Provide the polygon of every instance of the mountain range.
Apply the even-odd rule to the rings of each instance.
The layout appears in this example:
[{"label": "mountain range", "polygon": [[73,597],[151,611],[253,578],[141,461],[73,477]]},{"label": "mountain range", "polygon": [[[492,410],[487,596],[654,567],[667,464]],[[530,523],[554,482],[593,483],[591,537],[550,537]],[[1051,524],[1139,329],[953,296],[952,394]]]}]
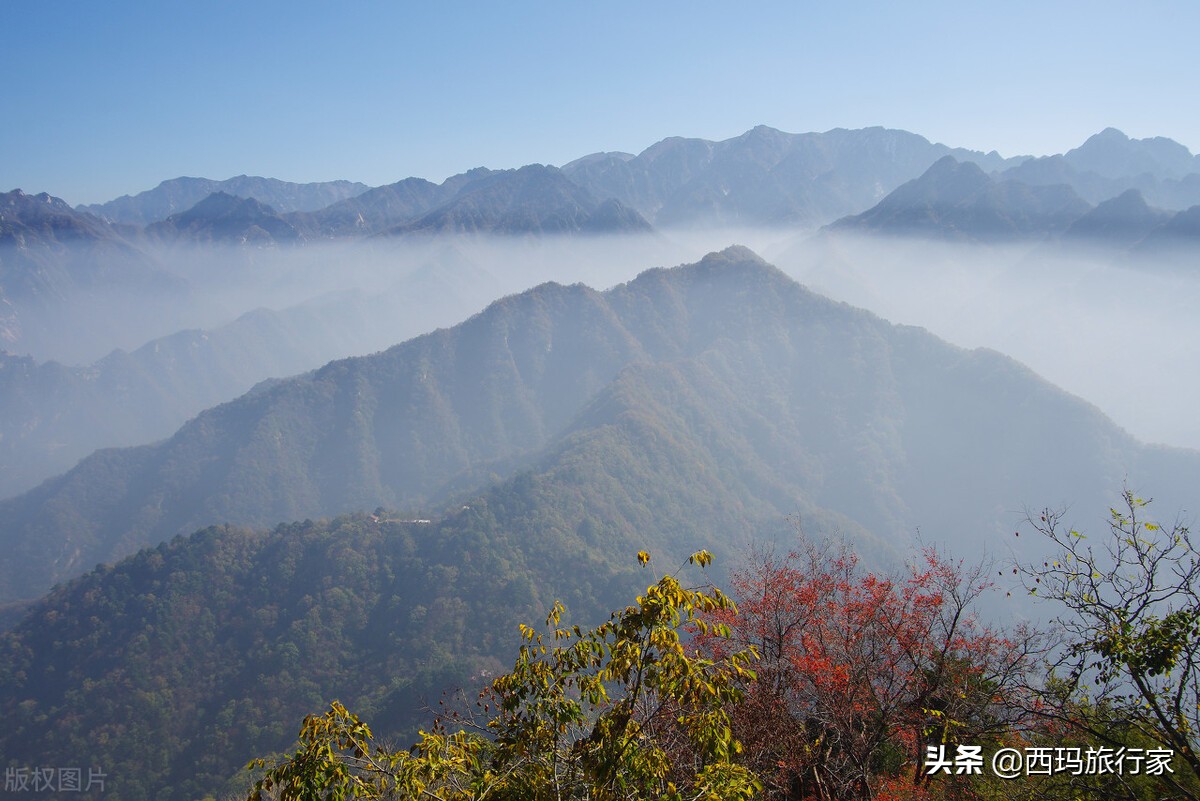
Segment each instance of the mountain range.
[{"label": "mountain range", "polygon": [[[945,542],[957,555],[1000,552],[1023,508],[1066,502],[1083,509],[1101,509],[1123,483],[1153,487],[1162,504],[1187,497],[1200,477],[1200,453],[1142,446],[1085,403],[994,351],[966,351],[807,291],[744,248],[733,247],[685,267],[651,270],[606,292],[549,283],[501,300],[462,324],[264,387],[203,413],[160,444],[96,453],[67,474],[0,506],[6,554],[0,585],[5,599],[28,598],[62,582],[0,637],[0,749],[9,764],[71,758],[108,766],[111,785],[125,798],[190,798],[234,786],[247,756],[286,747],[295,721],[333,697],[352,701],[382,732],[409,733],[442,688],[478,684],[512,654],[511,626],[562,597],[583,621],[594,620],[636,586],[632,554],[645,549],[667,567],[697,547],[710,547],[727,568],[752,541],[786,543],[795,524],[812,536],[841,535],[885,565],[915,540]],[[215,522],[261,527],[282,519],[322,518],[357,509],[370,512],[255,531]]]},{"label": "mountain range", "polygon": [[186,211],[170,215],[165,220],[146,226],[146,234],[152,238],[169,241],[183,239],[191,243],[228,242],[245,245],[259,245],[294,242],[300,239],[300,233],[276,213],[275,209],[251,197],[243,198],[220,191],[208,196]]},{"label": "mountain range", "polygon": [[369,189],[365,184],[347,181],[299,184],[268,178],[242,175],[222,181],[201,178],[181,177],[164,181],[155,188],[132,196],[126,195],[105,203],[80,206],[79,210],[113,222],[137,226],[144,226],[188,210],[212,194],[219,193],[254,199],[283,213],[313,211],[361,194]]},{"label": "mountain range", "polygon": [[[807,224],[827,220],[841,209],[857,209],[828,229],[989,243],[1051,241],[1087,245],[1110,262],[1190,269],[1197,208],[1176,213],[1150,205],[1141,189],[1128,189],[1091,207],[1089,194],[1127,180],[1186,183],[1197,158],[1168,139],[1133,140],[1110,128],[1056,159],[1058,183],[1040,183],[1033,165],[1050,164],[1044,159],[1008,158],[936,145],[907,132],[872,129],[793,135],[761,126],[723,143],[672,137],[638,154],[598,153],[557,168],[535,165],[504,172],[478,168],[435,184],[415,177],[373,190],[348,183],[302,185],[241,177],[222,182],[178,178],[137,197],[139,209],[164,209],[215,187],[193,206],[145,226],[115,224],[46,195],[6,194],[0,210],[0,346],[12,352],[0,406],[8,410],[0,443],[0,498],[28,488],[99,446],[135,444],[166,434],[189,414],[244,390],[256,381],[308,368],[335,356],[389,344],[371,336],[289,336],[282,332],[320,331],[335,318],[344,332],[364,330],[360,322],[379,319],[352,305],[298,325],[267,323],[267,308],[230,309],[210,298],[215,291],[230,297],[247,279],[269,288],[258,253],[308,242],[399,235],[632,233],[650,231],[647,218],[667,227],[711,222]],[[247,313],[265,325],[247,327],[251,357],[236,365],[205,337]],[[145,354],[190,340],[190,356],[179,363]],[[274,314],[288,308],[272,298]],[[261,198],[286,204],[279,211]],[[32,363],[15,354],[37,353]],[[121,388],[96,395],[101,385]]]},{"label": "mountain range", "polygon": [[[633,271],[668,257],[617,257],[627,241],[671,255],[728,227],[767,228],[782,253],[799,241],[822,263],[864,252],[889,271],[888,251],[939,239],[949,278],[976,267],[968,257],[1014,244],[1015,259],[985,277],[983,296],[1050,264],[1055,248],[1085,255],[1078,285],[1096,293],[1094,265],[1170,288],[1180,306],[1189,303],[1200,224],[1200,163],[1186,148],[1163,138],[1134,140],[1110,128],[1063,155],[1037,159],[957,149],[884,128],[793,135],[762,126],[723,142],[671,137],[638,153],[598,152],[563,165],[471,170],[437,183],[414,177],[374,189],[347,181],[301,185],[261,178],[172,179],[145,193],[86,208],[16,190],[0,196],[0,629],[0,762],[6,770],[35,764],[100,765],[109,775],[108,800],[211,797],[244,789],[246,759],[288,747],[300,718],[342,698],[388,737],[409,738],[443,689],[477,687],[512,658],[516,621],[536,622],[554,599],[564,599],[578,622],[595,622],[648,582],[633,555],[648,550],[656,570],[670,570],[698,547],[717,553],[716,582],[753,545],[787,548],[796,533],[847,540],[876,565],[894,565],[916,543],[935,543],[966,559],[1034,547],[1011,536],[1029,508],[1067,505],[1085,515],[1106,510],[1124,485],[1154,493],[1157,510],[1194,508],[1200,452],[1140,443],[1090,405],[994,350],[964,349],[813,292],[739,245],[678,267]],[[996,591],[985,601],[986,614],[1024,618],[1029,607]],[[1053,337],[1056,307],[1040,316]],[[588,264],[587,246],[610,260]]]},{"label": "mountain range", "polygon": [[1139,189],[1130,189],[1093,207],[1066,183],[1041,185],[1003,176],[1010,173],[987,174],[975,164],[945,156],[917,178],[906,182],[865,212],[843,218],[826,227],[827,231],[841,233],[853,232],[991,244],[1054,241],[1074,245],[1085,244],[1116,257],[1181,246],[1190,249],[1200,244],[1193,221],[1200,212],[1200,205],[1175,213],[1149,206]]},{"label": "mountain range", "polygon": [[863,230],[879,233],[970,239],[980,241],[1009,241],[1042,237],[1061,231],[1090,210],[1091,206],[1066,185],[1034,186],[1010,180],[996,181],[971,162],[961,163],[946,155],[918,178],[902,185],[870,209],[860,214],[843,218],[830,227],[834,230]]},{"label": "mountain range", "polygon": [[[979,169],[971,176],[980,195],[948,225],[991,226],[990,236],[1059,233],[1065,218],[1136,188],[1153,207],[1176,212],[1200,204],[1200,157],[1165,137],[1135,140],[1108,128],[1062,156],[1001,158],[998,154],[949,148],[908,132],[876,128],[793,135],[760,125],[743,135],[719,142],[673,136],[637,153],[594,153],[556,169],[534,165],[517,170],[474,169],[437,184],[415,177],[372,189],[348,182],[302,185],[242,176],[220,182],[181,178],[164,182],[153,191],[79,209],[146,229],[157,238],[232,242],[258,245],[384,233],[441,232],[554,233],[645,230],[648,221],[661,228],[708,226],[819,226],[864,213],[947,157]],[[894,213],[904,197],[895,197],[879,213]],[[996,185],[983,189],[985,173]],[[846,224],[871,227],[871,219]]]},{"label": "mountain range", "polygon": [[[595,202],[614,199],[658,227],[710,225],[798,225],[816,227],[865,210],[945,156],[977,165],[985,172],[1032,186],[1067,185],[1092,205],[1136,188],[1156,207],[1176,211],[1200,204],[1200,158],[1178,143],[1162,137],[1135,140],[1110,127],[1064,154],[1037,158],[1025,156],[1008,157],[936,144],[910,132],[877,128],[793,134],[759,126],[737,137],[721,141],[676,137],[665,139],[637,154],[604,152],[584,156],[562,166],[562,175],[591,192]],[[210,195],[220,193],[258,201],[307,236],[346,236],[405,227],[450,201],[463,187],[495,172],[480,167],[437,184],[416,177],[374,188],[346,181],[304,185],[244,176],[221,181],[192,178],[175,178],[141,194],[78,208],[105,220],[141,227],[185,212]],[[456,227],[474,230],[470,222],[459,221]]]},{"label": "mountain range", "polygon": [[907,132],[877,128],[854,130],[837,129],[823,133],[791,134],[760,125],[738,137],[720,142],[675,137],[661,141],[634,157],[627,154],[595,154],[564,165],[563,172],[600,196],[612,196],[633,207],[659,227],[714,225],[819,225],[866,208],[904,181],[919,174],[940,157],[951,154],[995,170],[1011,162],[998,156],[932,144],[922,137]]},{"label": "mountain range", "polygon": [[186,285],[150,259],[130,242],[137,234],[135,230],[110,224],[89,214],[76,211],[60,199],[44,194],[28,195],[18,189],[0,195],[0,285],[11,300],[49,307],[52,303],[74,300],[85,292],[137,288],[166,293],[186,291]]},{"label": "mountain range", "polygon": [[[30,598],[84,569],[214,522],[257,526],[380,506],[428,511],[493,476],[538,463],[568,444],[641,418],[651,427],[642,434],[685,449],[657,462],[661,470],[703,470],[688,479],[701,487],[718,476],[750,491],[729,508],[767,508],[775,518],[808,503],[889,540],[918,528],[948,537],[957,525],[984,537],[999,530],[990,512],[1000,500],[1034,503],[1041,493],[1100,500],[1120,472],[1141,464],[1167,494],[1186,485],[1188,471],[1170,470],[1089,407],[1067,397],[995,354],[959,352],[924,334],[903,329],[807,292],[744,250],[733,249],[686,269],[651,272],[607,292],[548,284],[496,303],[461,325],[423,336],[376,355],[331,363],[317,371],[268,386],[203,413],[159,445],[98,452],[64,475],[0,505],[9,560],[0,576],[0,599]],[[967,465],[980,474],[948,504],[931,486],[963,483]],[[949,430],[952,424],[976,426],[969,431]],[[716,531],[693,535],[710,543]]]}]

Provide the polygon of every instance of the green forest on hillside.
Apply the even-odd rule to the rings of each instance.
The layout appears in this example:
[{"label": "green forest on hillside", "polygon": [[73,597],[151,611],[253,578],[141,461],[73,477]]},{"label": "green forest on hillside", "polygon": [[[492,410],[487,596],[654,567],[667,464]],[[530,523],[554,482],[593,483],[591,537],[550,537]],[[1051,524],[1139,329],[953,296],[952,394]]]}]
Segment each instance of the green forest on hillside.
[{"label": "green forest on hillside", "polygon": [[[1003,553],[1013,507],[1068,498],[1080,508],[1104,508],[1122,482],[1154,487],[1168,508],[1179,507],[1200,474],[1196,453],[1141,445],[1089,406],[993,351],[968,351],[814,294],[736,246],[687,267],[652,270],[604,292],[550,283],[498,301],[467,321],[376,353],[275,382],[200,414],[168,440],[136,448],[98,451],[70,472],[0,505],[9,557],[0,567],[0,593],[7,629],[0,639],[0,765],[15,772],[37,765],[90,765],[108,774],[103,799],[173,801],[245,794],[247,759],[290,750],[298,722],[338,701],[372,727],[387,748],[415,741],[444,692],[484,688],[513,662],[519,622],[537,621],[559,600],[585,631],[627,605],[648,583],[630,555],[651,552],[656,566],[678,565],[699,547],[716,557],[710,580],[752,611],[735,582],[756,546],[793,547],[793,520],[812,541],[843,541],[858,554],[862,574],[893,578],[913,541],[952,542],[963,553]],[[762,719],[723,705],[734,738],[743,743],[766,793],[833,794],[845,771],[815,780],[813,757],[775,758],[750,733],[789,731],[786,720]],[[872,772],[853,781],[875,794],[911,767],[922,743],[910,718],[905,741],[893,727],[872,749],[844,750],[835,765],[858,753]],[[1014,620],[1031,615],[1025,592],[989,592],[976,599],[980,618]],[[1048,542],[1024,536],[1016,553],[1035,565],[1049,555]],[[794,730],[798,749],[831,747],[806,722]],[[797,675],[837,674],[826,665]],[[771,766],[789,764],[786,782]]]},{"label": "green forest on hillside", "polygon": [[[967,565],[928,548],[903,571],[886,575],[865,570],[850,547],[804,541],[786,556],[763,550],[733,576],[733,597],[709,585],[689,588],[672,573],[663,576],[592,632],[562,623],[562,605],[553,608],[544,634],[522,624],[520,652],[513,669],[486,684],[473,711],[444,713],[408,750],[377,744],[367,723],[338,703],[305,719],[297,752],[281,760],[257,759],[250,767],[263,773],[248,800],[333,798],[542,799],[811,799],[825,801],[972,799],[1200,798],[1196,727],[1200,719],[1200,556],[1185,527],[1152,523],[1146,501],[1127,491],[1097,549],[1056,512],[1045,511],[1030,527],[1058,549],[1050,561],[1014,567],[1031,594],[1043,593],[1060,614],[1051,631],[985,625],[973,614],[976,601],[992,584],[989,565]],[[705,566],[713,557],[700,551],[688,561]]]},{"label": "green forest on hillside", "polygon": [[[432,523],[385,511],[285,525],[268,532],[218,526],[158,546],[57,589],[0,642],[0,683],[5,689],[0,751],[10,775],[43,764],[102,766],[105,791],[79,797],[129,799],[237,798],[268,767],[275,784],[262,798],[331,798],[362,780],[361,797],[416,798],[414,781],[439,798],[739,798],[747,796],[852,801],[867,799],[1196,798],[1195,729],[1200,657],[1200,556],[1183,527],[1153,523],[1142,500],[1128,493],[1108,532],[1077,533],[1055,514],[1031,522],[1058,556],[1000,572],[929,551],[911,556],[909,568],[879,570],[844,542],[803,537],[792,552],[760,546],[728,573],[668,572],[648,590],[646,568],[604,553],[638,551],[637,539],[611,550],[598,521],[570,526],[546,506],[547,485],[528,473]],[[990,761],[1001,748],[1042,748],[1134,754],[1171,749],[1171,775],[1053,772],[1005,782],[992,774]],[[1044,632],[988,624],[978,615],[980,598],[1000,586],[1045,598],[1059,621]],[[982,774],[927,774],[931,749],[956,771],[959,746],[981,748]],[[502,522],[516,519],[543,535],[516,540]],[[540,619],[552,607],[552,627],[545,633],[516,624]],[[662,544],[653,565],[686,561]],[[307,714],[300,748],[288,761],[297,724]],[[277,795],[292,778],[309,788],[299,795]],[[256,753],[266,759],[252,775],[243,766]],[[713,577],[729,588],[729,605],[711,584]],[[363,753],[391,768],[366,768]],[[480,689],[482,707],[463,704]],[[610,623],[588,632],[612,608]],[[562,793],[550,794],[557,769]]]}]

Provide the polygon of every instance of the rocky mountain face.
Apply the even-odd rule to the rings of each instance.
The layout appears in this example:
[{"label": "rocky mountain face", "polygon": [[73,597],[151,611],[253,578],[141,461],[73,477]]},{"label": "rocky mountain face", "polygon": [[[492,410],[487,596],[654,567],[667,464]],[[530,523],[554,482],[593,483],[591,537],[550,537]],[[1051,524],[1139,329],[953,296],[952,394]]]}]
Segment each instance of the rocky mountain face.
[{"label": "rocky mountain face", "polygon": [[[497,192],[493,183],[475,189],[494,193],[488,201],[480,194],[455,200],[460,191],[494,172],[480,167],[437,184],[415,177],[372,189],[346,181],[304,185],[243,176],[224,181],[190,178],[167,180],[154,190],[81,209],[114,221],[143,226],[182,213],[213,193],[222,192],[268,205],[304,238],[342,237],[401,230],[537,231],[585,230],[590,231],[634,230],[644,225],[630,216],[631,210],[657,227],[736,226],[795,226],[812,228],[864,211],[947,155],[1027,186],[1067,185],[1092,205],[1108,200],[1131,188],[1138,189],[1152,206],[1178,211],[1200,203],[1200,160],[1180,144],[1162,137],[1135,140],[1110,127],[1067,153],[1043,158],[1011,157],[936,144],[910,132],[877,128],[794,134],[760,126],[723,142],[671,136],[636,154],[604,152],[587,155],[562,166],[562,174],[591,193],[586,214],[560,205],[571,191],[543,183],[547,208],[535,212],[528,196],[521,211],[506,206],[516,188]],[[610,201],[597,221],[589,221],[594,204]],[[529,174],[493,180],[527,182]]]},{"label": "rocky mountain face", "polygon": [[615,197],[636,210],[658,227],[705,225],[785,225],[816,226],[867,208],[902,183],[917,176],[945,154],[974,162],[991,171],[1014,163],[998,156],[935,145],[912,133],[878,128],[855,130],[837,129],[823,133],[791,134],[760,126],[740,136],[720,142],[675,137],[661,141],[632,158],[625,154],[593,154],[563,166],[564,173],[599,196]]},{"label": "rocky mountain face", "polygon": [[466,233],[477,234],[542,234],[647,232],[651,227],[639,214],[613,199],[599,199],[552,167],[530,165],[517,170],[495,171],[480,168],[450,178],[439,185],[415,177],[373,189],[315,211],[281,214],[254,199],[217,192],[187,210],[146,227],[147,235],[157,240],[201,244],[217,242],[257,246],[295,243],[304,240],[330,240],[378,235]]}]

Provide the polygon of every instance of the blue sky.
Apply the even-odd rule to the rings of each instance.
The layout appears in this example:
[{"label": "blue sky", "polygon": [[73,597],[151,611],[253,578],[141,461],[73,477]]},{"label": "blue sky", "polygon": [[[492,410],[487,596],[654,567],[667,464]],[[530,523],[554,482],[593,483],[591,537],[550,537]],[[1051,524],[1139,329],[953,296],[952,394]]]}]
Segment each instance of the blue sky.
[{"label": "blue sky", "polygon": [[1110,124],[1135,137],[1167,135],[1195,150],[1200,146],[1200,100],[1195,35],[1200,29],[1200,2],[1170,2],[808,2],[715,3],[711,2],[353,2],[75,2],[0,0],[0,63],[5,79],[0,145],[0,190],[48,191],[73,203],[104,201],[183,174],[221,179],[246,172],[302,182],[346,178],[377,186],[412,175],[437,180],[480,164],[498,169],[536,162],[559,164],[598,149],[636,152],[669,135],[724,139],[762,123],[791,132],[876,125],[903,128],[949,145],[1039,155],[1065,151]]}]

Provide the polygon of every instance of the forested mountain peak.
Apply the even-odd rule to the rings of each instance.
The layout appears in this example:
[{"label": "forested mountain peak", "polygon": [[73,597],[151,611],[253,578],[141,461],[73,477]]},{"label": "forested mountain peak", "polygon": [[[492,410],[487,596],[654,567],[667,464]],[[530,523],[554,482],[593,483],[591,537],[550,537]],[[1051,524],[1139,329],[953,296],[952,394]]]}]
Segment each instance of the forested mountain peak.
[{"label": "forested mountain peak", "polygon": [[[610,440],[615,422],[642,419],[695,461],[715,436],[729,448],[719,472],[746,492],[746,508],[759,508],[767,483],[778,514],[799,502],[830,508],[883,537],[946,518],[950,509],[927,506],[912,466],[927,462],[920,475],[952,477],[946,441],[969,443],[961,457],[1002,429],[1014,462],[1044,436],[1082,438],[1059,449],[1065,454],[1093,453],[1089,471],[1068,470],[1078,494],[1107,480],[1094,470],[1135,457],[1140,448],[1090,408],[1059,393],[1016,365],[998,372],[991,358],[951,348],[926,334],[895,328],[870,314],[810,293],[743,247],[732,247],[687,266],[651,270],[606,292],[550,283],[501,300],[466,321],[368,356],[341,360],[203,412],[162,444],[99,452],[66,474],[0,506],[5,544],[15,556],[1,582],[5,598],[29,597],[86,566],[218,521],[257,525],[377,507],[426,508],[561,451],[570,436],[626,451]],[[975,482],[970,493],[1028,495],[1039,471],[987,459],[1003,477]],[[591,405],[603,397],[624,411],[602,422]],[[1005,394],[1039,399],[995,409],[992,399]],[[1005,387],[980,397],[978,382],[986,377]],[[998,416],[981,431],[966,432],[986,421],[981,408]],[[1053,432],[1040,432],[1047,420],[1059,420]],[[965,502],[956,513],[976,515]]]}]

